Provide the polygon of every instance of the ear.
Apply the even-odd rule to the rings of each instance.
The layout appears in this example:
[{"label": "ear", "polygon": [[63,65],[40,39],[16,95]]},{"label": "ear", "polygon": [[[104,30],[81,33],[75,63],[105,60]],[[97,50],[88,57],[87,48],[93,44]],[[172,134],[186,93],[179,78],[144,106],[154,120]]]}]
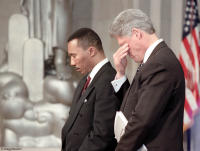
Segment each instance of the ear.
[{"label": "ear", "polygon": [[88,52],[91,57],[95,56],[97,52],[96,48],[92,46],[91,45],[88,49]]},{"label": "ear", "polygon": [[133,28],[132,31],[132,36],[134,36],[140,40],[142,37],[143,36],[141,30],[136,28]]}]

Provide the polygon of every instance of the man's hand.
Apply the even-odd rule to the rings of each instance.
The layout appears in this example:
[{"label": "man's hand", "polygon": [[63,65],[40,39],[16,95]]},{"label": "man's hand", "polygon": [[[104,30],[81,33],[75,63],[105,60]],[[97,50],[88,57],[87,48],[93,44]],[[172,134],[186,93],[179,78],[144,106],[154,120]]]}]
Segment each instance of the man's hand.
[{"label": "man's hand", "polygon": [[128,44],[125,44],[122,46],[114,53],[113,58],[115,66],[117,73],[115,78],[118,79],[125,75],[126,65],[127,67],[127,60],[126,56],[128,55],[129,48]]}]

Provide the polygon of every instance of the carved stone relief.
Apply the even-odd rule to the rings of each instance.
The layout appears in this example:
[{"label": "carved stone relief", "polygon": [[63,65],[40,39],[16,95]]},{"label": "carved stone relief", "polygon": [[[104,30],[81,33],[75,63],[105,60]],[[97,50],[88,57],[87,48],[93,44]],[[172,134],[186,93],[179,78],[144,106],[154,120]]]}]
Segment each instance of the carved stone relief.
[{"label": "carved stone relief", "polygon": [[[1,142],[0,146],[15,147],[60,147],[61,143],[60,137],[61,133],[61,129],[67,119],[75,87],[79,78],[71,69],[67,61],[65,46],[68,31],[70,30],[67,23],[70,19],[70,10],[68,8],[69,1],[59,0],[44,0],[30,0],[20,0],[22,14],[14,14],[11,18],[9,23],[10,29],[8,35],[12,35],[8,43],[8,49],[5,49],[4,54],[4,58],[0,65],[0,106]],[[21,23],[17,23],[16,18],[23,18]],[[17,33],[13,28],[22,30]],[[59,28],[62,24],[67,27]],[[48,62],[49,67],[44,64]]]}]

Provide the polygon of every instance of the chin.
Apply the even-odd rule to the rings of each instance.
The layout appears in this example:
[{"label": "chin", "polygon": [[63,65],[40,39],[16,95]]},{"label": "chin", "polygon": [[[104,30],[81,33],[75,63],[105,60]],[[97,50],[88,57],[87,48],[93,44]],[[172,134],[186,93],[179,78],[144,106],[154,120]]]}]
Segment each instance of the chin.
[{"label": "chin", "polygon": [[135,57],[131,57],[134,61],[134,62],[138,63],[142,63],[143,62],[139,59]]},{"label": "chin", "polygon": [[85,72],[81,71],[79,72],[83,75],[85,75]]}]

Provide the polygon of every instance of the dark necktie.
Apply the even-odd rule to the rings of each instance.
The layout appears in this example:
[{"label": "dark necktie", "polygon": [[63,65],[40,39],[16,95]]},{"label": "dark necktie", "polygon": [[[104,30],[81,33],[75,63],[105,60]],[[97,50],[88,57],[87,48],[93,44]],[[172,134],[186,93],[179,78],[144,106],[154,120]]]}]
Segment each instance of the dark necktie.
[{"label": "dark necktie", "polygon": [[87,81],[86,81],[82,91],[83,94],[84,92],[87,88],[90,82],[91,78],[89,75],[87,78]]}]

